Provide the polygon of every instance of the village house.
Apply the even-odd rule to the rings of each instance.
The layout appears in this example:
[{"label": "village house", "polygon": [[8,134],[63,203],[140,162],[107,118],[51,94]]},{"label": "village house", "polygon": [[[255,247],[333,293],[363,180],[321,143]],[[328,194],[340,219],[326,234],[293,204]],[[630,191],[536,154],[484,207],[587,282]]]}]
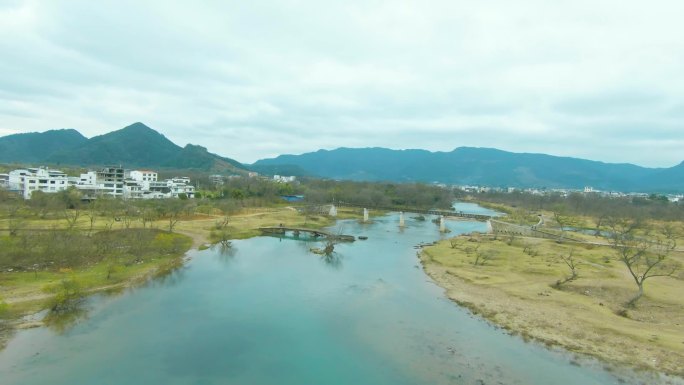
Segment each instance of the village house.
[{"label": "village house", "polygon": [[293,182],[297,179],[296,178],[295,176],[288,176],[274,175],[273,178],[274,181],[280,183],[288,183]]},{"label": "village house", "polygon": [[33,192],[38,191],[49,193],[53,193],[67,189],[69,184],[67,175],[61,171],[49,169],[44,167],[20,169],[11,171],[8,175],[8,185],[9,189],[21,193],[24,199],[30,199]]}]

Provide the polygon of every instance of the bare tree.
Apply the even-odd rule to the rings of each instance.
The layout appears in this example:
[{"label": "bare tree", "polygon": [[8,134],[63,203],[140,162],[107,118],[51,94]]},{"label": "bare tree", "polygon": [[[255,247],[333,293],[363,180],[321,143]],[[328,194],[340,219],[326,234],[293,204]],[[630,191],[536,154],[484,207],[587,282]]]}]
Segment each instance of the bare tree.
[{"label": "bare tree", "polygon": [[8,220],[8,224],[9,236],[13,237],[18,235],[19,231],[24,225],[24,221],[19,212],[22,206],[18,204],[14,204],[7,207]]},{"label": "bare tree", "polygon": [[476,250],[475,253],[476,258],[473,264],[476,266],[482,266],[484,265],[489,261],[493,260],[496,256],[496,252],[492,250],[488,250],[482,251]]},{"label": "bare tree", "polygon": [[459,249],[462,247],[463,247],[464,242],[466,241],[465,238],[458,236],[454,237],[449,239],[450,243],[452,249]]},{"label": "bare tree", "polygon": [[567,208],[563,205],[556,205],[553,209],[553,213],[554,219],[558,224],[561,232],[559,237],[559,241],[562,241],[565,233],[565,229],[570,219],[570,216],[566,214]]},{"label": "bare tree", "polygon": [[[673,230],[670,226],[665,226],[658,234],[650,235],[650,229],[641,224],[638,220],[630,219],[611,220],[611,242],[618,259],[624,263],[638,288],[638,293],[625,304],[629,307],[634,307],[644,293],[644,284],[647,279],[655,277],[672,276],[676,271],[678,266],[674,264],[668,265],[666,261],[668,256],[676,247],[676,242]],[[636,232],[642,230],[641,234]]]},{"label": "bare tree", "polygon": [[605,223],[608,217],[608,215],[604,212],[606,211],[598,211],[593,218],[594,218],[595,227],[594,230],[594,235],[598,237],[599,236],[601,235],[601,228]]},{"label": "bare tree", "polygon": [[215,221],[215,223],[214,227],[218,230],[225,229],[229,223],[229,218],[227,214],[220,219]]},{"label": "bare tree", "polygon": [[63,212],[63,216],[67,223],[67,230],[72,230],[75,226],[77,222],[81,215],[81,211],[79,209],[75,208],[73,209],[64,209]]},{"label": "bare tree", "polygon": [[169,232],[173,232],[174,229],[176,225],[180,220],[180,212],[171,212],[168,216],[168,226]]},{"label": "bare tree", "polygon": [[146,228],[147,224],[153,222],[156,217],[156,213],[154,209],[149,207],[145,207],[141,212],[141,219],[143,224],[143,228]]},{"label": "bare tree", "polygon": [[578,266],[582,263],[575,258],[575,253],[574,249],[570,249],[569,253],[567,255],[563,254],[559,255],[559,259],[569,268],[570,272],[570,276],[566,276],[563,280],[558,280],[554,286],[559,289],[563,284],[572,281],[578,278]]},{"label": "bare tree", "polygon": [[508,233],[506,239],[506,243],[508,246],[512,246],[514,242],[515,242],[517,238],[517,234],[514,232],[512,231]]}]

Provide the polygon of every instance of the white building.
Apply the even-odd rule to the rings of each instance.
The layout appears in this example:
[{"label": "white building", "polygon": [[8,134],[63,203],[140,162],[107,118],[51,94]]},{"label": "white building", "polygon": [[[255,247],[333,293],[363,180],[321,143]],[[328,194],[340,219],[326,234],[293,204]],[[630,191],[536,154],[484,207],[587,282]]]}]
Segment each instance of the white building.
[{"label": "white building", "polygon": [[97,171],[96,177],[97,183],[103,190],[107,194],[116,197],[123,197],[123,191],[125,175],[124,170],[121,166],[109,166]]},{"label": "white building", "polygon": [[124,197],[124,169],[120,166],[109,166],[97,171],[90,171],[80,175],[75,187],[83,193],[85,198],[93,199],[100,195],[108,195],[116,197]]},{"label": "white building", "polygon": [[296,178],[295,176],[288,176],[274,175],[273,178],[274,181],[281,183],[286,183],[293,182],[297,179]]},{"label": "white building", "polygon": [[97,183],[97,173],[94,171],[90,171],[84,174],[80,174],[77,185],[95,186]]},{"label": "white building", "polygon": [[142,194],[142,198],[146,199],[169,198],[178,198],[184,194],[188,198],[195,198],[195,187],[191,184],[191,180],[186,177],[174,177],[174,178],[161,181],[147,182],[146,188],[143,188]]},{"label": "white building", "polygon": [[170,190],[170,197],[177,198],[183,194],[188,198],[194,198],[195,194],[195,187],[191,184],[191,180],[186,177],[175,177],[166,181],[168,186]]},{"label": "white building", "polygon": [[132,179],[139,181],[157,181],[158,179],[158,175],[156,172],[148,170],[133,170],[129,172],[129,177]]},{"label": "white building", "polygon": [[132,179],[125,179],[123,187],[123,199],[138,199],[143,198],[143,194],[144,190],[142,182]]},{"label": "white building", "polygon": [[[0,187],[6,187],[21,193],[25,199],[30,199],[32,191],[55,192],[65,190],[70,186],[76,187],[82,194],[82,199],[95,199],[100,196],[107,195],[129,199],[178,198],[182,196],[189,198],[195,198],[195,188],[188,177],[176,177],[162,181],[157,181],[158,175],[155,171],[142,171],[136,170],[127,172],[120,166],[110,166],[97,171],[91,171],[82,174],[78,177],[69,177],[61,171],[44,168],[36,168],[20,169],[12,171],[8,174],[0,174]],[[129,174],[129,178],[124,177]]]},{"label": "white building", "polygon": [[225,184],[224,177],[221,175],[216,174],[214,175],[210,175],[209,178],[210,182],[215,186],[221,186]]},{"label": "white building", "polygon": [[42,191],[48,193],[54,193],[60,191],[66,190],[68,186],[68,178],[66,174],[58,170],[53,170],[42,167],[37,168],[33,168],[13,170],[8,175],[8,185],[11,190],[16,190],[22,193],[24,199],[31,199],[31,194],[35,191]]},{"label": "white building", "polygon": [[9,174],[5,174],[3,173],[1,174],[0,175],[0,188],[8,188],[9,186]]}]

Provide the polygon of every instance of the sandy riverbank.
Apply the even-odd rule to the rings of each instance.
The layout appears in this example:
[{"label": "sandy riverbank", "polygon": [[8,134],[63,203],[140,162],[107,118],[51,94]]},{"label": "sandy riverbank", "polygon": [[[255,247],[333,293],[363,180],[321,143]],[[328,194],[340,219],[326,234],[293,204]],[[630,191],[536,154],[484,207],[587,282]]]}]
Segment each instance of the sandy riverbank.
[{"label": "sandy riverbank", "polygon": [[424,248],[419,255],[425,271],[437,284],[444,288],[449,298],[477,314],[514,334],[552,346],[560,346],[572,352],[593,356],[603,361],[640,369],[657,371],[684,378],[684,300],[680,297],[684,289],[684,279],[670,277],[652,280],[638,307],[620,315],[621,305],[634,291],[620,265],[602,260],[609,251],[597,246],[577,253],[583,262],[579,278],[556,289],[550,286],[565,274],[556,257],[563,246],[545,240],[535,240],[540,255],[532,257],[523,254],[523,244],[506,245],[502,240],[481,240],[483,250],[490,248],[499,252],[498,257],[482,266],[473,266],[472,257],[452,247],[448,241]]}]

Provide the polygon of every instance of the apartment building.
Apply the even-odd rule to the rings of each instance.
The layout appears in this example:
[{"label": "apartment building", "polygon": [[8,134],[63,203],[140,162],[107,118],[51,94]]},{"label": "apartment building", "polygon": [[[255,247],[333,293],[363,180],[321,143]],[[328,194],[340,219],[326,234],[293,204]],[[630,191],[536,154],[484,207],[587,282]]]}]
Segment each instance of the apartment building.
[{"label": "apartment building", "polygon": [[11,171],[8,175],[8,186],[10,190],[14,190],[20,192],[25,199],[30,199],[33,192],[38,191],[49,193],[53,193],[67,189],[69,185],[67,175],[61,171],[42,167],[35,168],[19,169]]}]

